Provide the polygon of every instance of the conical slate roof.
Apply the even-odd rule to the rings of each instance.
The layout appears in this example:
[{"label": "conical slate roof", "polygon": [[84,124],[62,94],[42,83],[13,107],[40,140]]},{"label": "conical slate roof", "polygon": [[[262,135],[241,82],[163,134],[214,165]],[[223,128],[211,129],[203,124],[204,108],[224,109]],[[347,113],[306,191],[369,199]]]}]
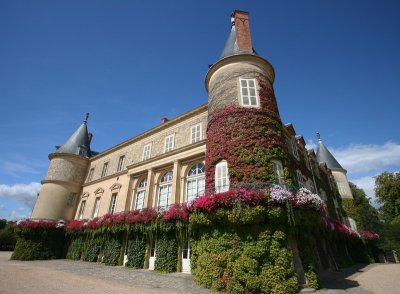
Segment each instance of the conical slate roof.
[{"label": "conical slate roof", "polygon": [[79,155],[86,157],[91,157],[90,143],[89,136],[87,128],[87,122],[89,114],[87,112],[85,119],[81,125],[62,146],[56,149],[55,153],[69,153]]},{"label": "conical slate roof", "polygon": [[229,56],[243,54],[256,54],[255,50],[253,48],[251,52],[247,51],[241,51],[239,47],[238,48],[237,40],[236,29],[234,19],[232,16],[231,21],[231,31],[226,42],[223,50],[218,60],[222,59]]},{"label": "conical slate roof", "polygon": [[327,167],[331,169],[342,169],[343,171],[343,168],[334,157],[323,143],[320,137],[319,133],[317,133],[318,139],[318,148],[316,156],[317,160],[319,164],[324,163],[326,163]]}]

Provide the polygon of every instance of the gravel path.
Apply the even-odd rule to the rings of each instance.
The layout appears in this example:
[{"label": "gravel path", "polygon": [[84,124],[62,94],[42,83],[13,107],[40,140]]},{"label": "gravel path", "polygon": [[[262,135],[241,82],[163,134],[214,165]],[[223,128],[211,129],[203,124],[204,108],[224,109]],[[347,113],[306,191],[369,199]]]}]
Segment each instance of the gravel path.
[{"label": "gravel path", "polygon": [[[21,294],[25,293],[34,294],[52,293],[63,294],[92,294],[98,294],[159,293],[178,293],[199,294],[212,293],[208,290],[199,288],[194,282],[191,275],[179,273],[166,274],[145,270],[134,270],[123,267],[115,267],[94,263],[65,260],[31,261],[10,261],[11,252],[0,252],[0,294]],[[323,278],[323,289],[313,293],[328,294],[400,294],[400,264],[373,264],[360,268],[351,268],[338,272],[327,273]]]}]

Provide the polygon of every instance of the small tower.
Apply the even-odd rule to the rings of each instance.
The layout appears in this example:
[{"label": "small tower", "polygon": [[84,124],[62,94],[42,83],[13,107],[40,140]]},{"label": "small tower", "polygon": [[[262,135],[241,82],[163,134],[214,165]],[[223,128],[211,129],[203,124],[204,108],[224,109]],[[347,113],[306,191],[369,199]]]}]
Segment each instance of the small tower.
[{"label": "small tower", "polygon": [[338,188],[340,194],[342,198],[353,199],[352,193],[349,184],[347,177],[347,172],[338,162],[323,143],[321,137],[319,133],[317,133],[318,141],[318,146],[317,153],[316,157],[319,164],[325,163],[329,169],[331,169],[333,176]]},{"label": "small tower", "polygon": [[89,163],[89,157],[91,156],[90,143],[92,135],[87,131],[87,122],[89,114],[87,114],[82,124],[62,146],[57,146],[54,153],[49,154],[50,164],[45,178],[42,182],[42,186],[32,212],[31,219],[36,219],[59,220],[59,219],[68,220],[74,217],[75,212],[78,201],[78,196],[81,192],[82,185],[84,181]]},{"label": "small tower", "polygon": [[227,191],[232,184],[241,183],[271,182],[277,180],[274,175],[275,163],[279,163],[282,177],[282,163],[284,167],[286,147],[283,138],[282,124],[274,94],[273,85],[275,74],[272,65],[265,59],[257,55],[252,45],[248,13],[236,10],[231,14],[231,31],[221,55],[215,64],[210,67],[205,78],[205,86],[208,93],[208,116],[206,158],[206,188],[211,189],[215,188],[219,191]]}]

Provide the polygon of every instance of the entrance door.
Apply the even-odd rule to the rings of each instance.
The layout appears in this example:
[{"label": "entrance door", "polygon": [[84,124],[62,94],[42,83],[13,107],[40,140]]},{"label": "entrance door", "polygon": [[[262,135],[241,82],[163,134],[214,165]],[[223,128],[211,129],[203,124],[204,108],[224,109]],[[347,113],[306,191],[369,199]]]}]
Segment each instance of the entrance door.
[{"label": "entrance door", "polygon": [[191,272],[190,261],[190,245],[189,241],[185,241],[183,242],[182,253],[182,272],[185,273],[189,273]]},{"label": "entrance door", "polygon": [[155,250],[156,243],[154,239],[152,242],[151,240],[151,245],[149,261],[149,270],[154,270],[155,266],[156,251]]}]

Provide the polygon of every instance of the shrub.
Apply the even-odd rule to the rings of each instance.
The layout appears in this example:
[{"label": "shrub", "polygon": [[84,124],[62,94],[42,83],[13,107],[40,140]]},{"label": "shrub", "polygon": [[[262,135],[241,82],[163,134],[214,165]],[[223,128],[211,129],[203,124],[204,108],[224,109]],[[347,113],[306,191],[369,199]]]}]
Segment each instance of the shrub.
[{"label": "shrub", "polygon": [[144,267],[144,263],[146,250],[146,240],[143,235],[141,238],[137,237],[134,239],[129,240],[128,245],[128,260],[126,265],[129,267],[138,268],[140,269]]},{"label": "shrub", "polygon": [[107,265],[118,265],[120,261],[121,251],[122,242],[121,241],[121,237],[119,234],[109,235],[105,242],[104,247],[104,253],[103,262]]},{"label": "shrub", "polygon": [[156,251],[155,270],[165,272],[176,272],[177,268],[178,250],[178,244],[176,236],[174,231],[170,232],[163,232],[159,234],[156,243]]},{"label": "shrub", "polygon": [[86,261],[93,262],[97,262],[101,247],[100,244],[100,239],[98,238],[91,238],[87,243],[87,247],[84,259]]},{"label": "shrub", "polygon": [[66,258],[69,259],[76,260],[80,260],[82,255],[83,247],[84,243],[83,238],[83,236],[77,235],[79,236],[74,236],[70,241],[70,243],[67,254]]}]

